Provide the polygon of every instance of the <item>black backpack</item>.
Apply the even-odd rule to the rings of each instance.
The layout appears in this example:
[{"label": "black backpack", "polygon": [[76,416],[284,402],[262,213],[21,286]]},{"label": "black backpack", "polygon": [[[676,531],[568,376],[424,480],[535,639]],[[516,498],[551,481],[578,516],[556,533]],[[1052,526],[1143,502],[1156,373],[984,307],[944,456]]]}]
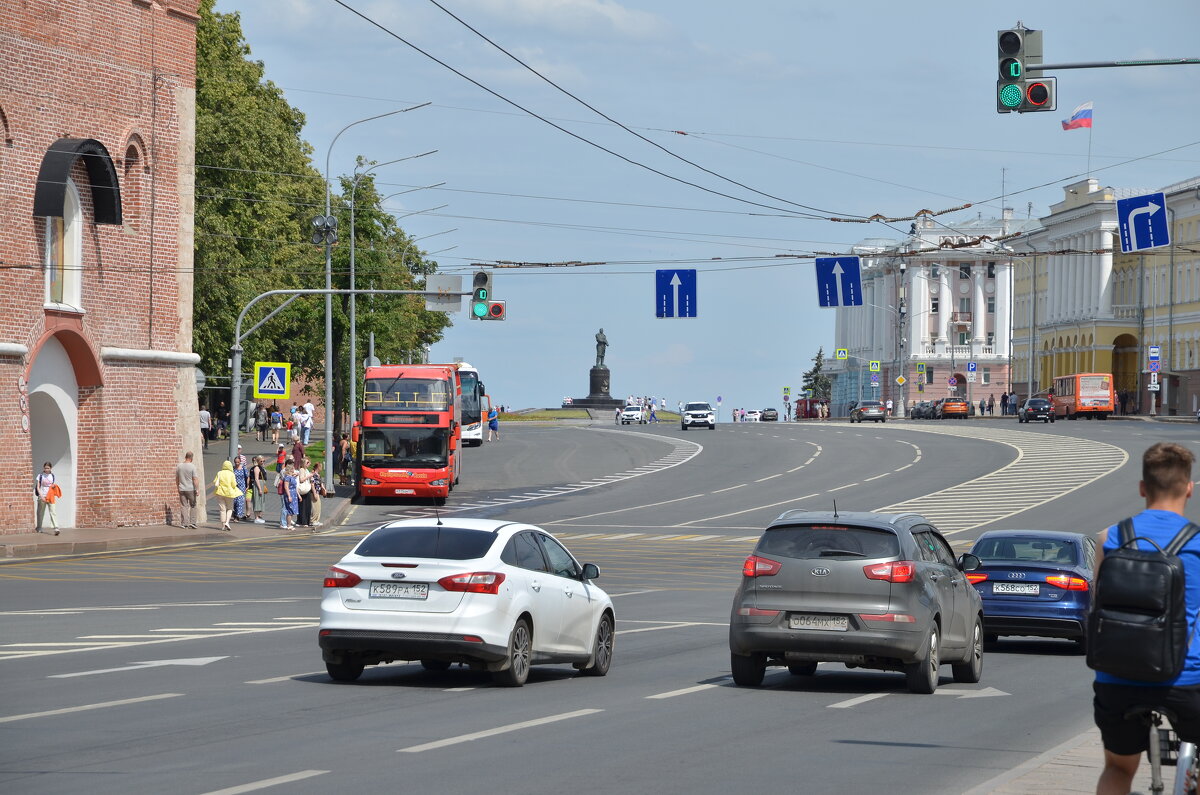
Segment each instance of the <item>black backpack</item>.
[{"label": "black backpack", "polygon": [[1118,524],[1120,547],[1105,554],[1094,583],[1091,608],[1088,621],[1087,664],[1090,668],[1115,676],[1142,682],[1167,682],[1182,673],[1190,641],[1195,632],[1195,620],[1190,630],[1186,599],[1184,566],[1177,553],[1200,531],[1200,527],[1190,521],[1164,549],[1151,542],[1153,551],[1137,548],[1132,519],[1125,519]]}]

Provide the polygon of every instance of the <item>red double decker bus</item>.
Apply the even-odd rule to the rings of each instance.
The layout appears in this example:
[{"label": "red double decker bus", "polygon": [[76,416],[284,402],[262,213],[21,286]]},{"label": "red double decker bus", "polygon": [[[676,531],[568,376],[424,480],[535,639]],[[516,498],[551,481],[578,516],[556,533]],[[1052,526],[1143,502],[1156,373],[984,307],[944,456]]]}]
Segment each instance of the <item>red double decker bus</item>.
[{"label": "red double decker bus", "polygon": [[1114,412],[1115,396],[1112,373],[1082,373],[1055,377],[1051,403],[1056,417],[1074,420],[1080,417],[1106,419]]},{"label": "red double decker bus", "polygon": [[357,427],[356,497],[427,497],[442,505],[459,476],[461,429],[461,400],[455,366],[414,364],[367,367],[365,371],[362,418]]}]

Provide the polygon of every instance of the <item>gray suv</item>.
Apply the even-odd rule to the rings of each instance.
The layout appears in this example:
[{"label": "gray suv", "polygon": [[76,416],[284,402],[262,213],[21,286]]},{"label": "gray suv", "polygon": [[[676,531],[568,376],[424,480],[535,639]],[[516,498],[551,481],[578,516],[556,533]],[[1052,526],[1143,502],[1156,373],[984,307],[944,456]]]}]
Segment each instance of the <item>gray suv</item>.
[{"label": "gray suv", "polygon": [[848,667],[904,671],[911,692],[934,693],[943,663],[950,663],[956,682],[978,682],[982,674],[983,610],[979,595],[963,573],[981,565],[978,558],[968,553],[955,560],[949,544],[930,522],[918,514],[837,513],[793,510],[780,515],[765,531],[743,566],[743,576],[733,601],[729,636],[733,680],[744,687],[761,685],[767,665],[786,665],[793,675],[814,675],[818,662],[842,662]]}]

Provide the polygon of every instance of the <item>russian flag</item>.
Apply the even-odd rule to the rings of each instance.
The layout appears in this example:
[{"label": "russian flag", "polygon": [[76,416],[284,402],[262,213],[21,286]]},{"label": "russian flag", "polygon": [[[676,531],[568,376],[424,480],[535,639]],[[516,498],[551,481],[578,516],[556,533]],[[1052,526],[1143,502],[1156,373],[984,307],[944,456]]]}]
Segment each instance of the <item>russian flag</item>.
[{"label": "russian flag", "polygon": [[1089,101],[1078,106],[1074,111],[1070,119],[1061,122],[1063,130],[1068,130],[1080,128],[1092,128],[1093,102]]}]

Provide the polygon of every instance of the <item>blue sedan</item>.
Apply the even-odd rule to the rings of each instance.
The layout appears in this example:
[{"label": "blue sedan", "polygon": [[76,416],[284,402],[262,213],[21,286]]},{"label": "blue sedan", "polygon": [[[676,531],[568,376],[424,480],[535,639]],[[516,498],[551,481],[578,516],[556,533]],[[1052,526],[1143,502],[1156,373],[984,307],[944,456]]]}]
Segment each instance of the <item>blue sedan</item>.
[{"label": "blue sedan", "polygon": [[1072,639],[1082,649],[1086,643],[1086,628],[1096,557],[1096,541],[1090,536],[1078,533],[1034,530],[998,530],[984,533],[969,551],[981,559],[982,567],[965,574],[980,594],[983,603],[985,641],[994,642],[1000,635],[1019,635]]}]

